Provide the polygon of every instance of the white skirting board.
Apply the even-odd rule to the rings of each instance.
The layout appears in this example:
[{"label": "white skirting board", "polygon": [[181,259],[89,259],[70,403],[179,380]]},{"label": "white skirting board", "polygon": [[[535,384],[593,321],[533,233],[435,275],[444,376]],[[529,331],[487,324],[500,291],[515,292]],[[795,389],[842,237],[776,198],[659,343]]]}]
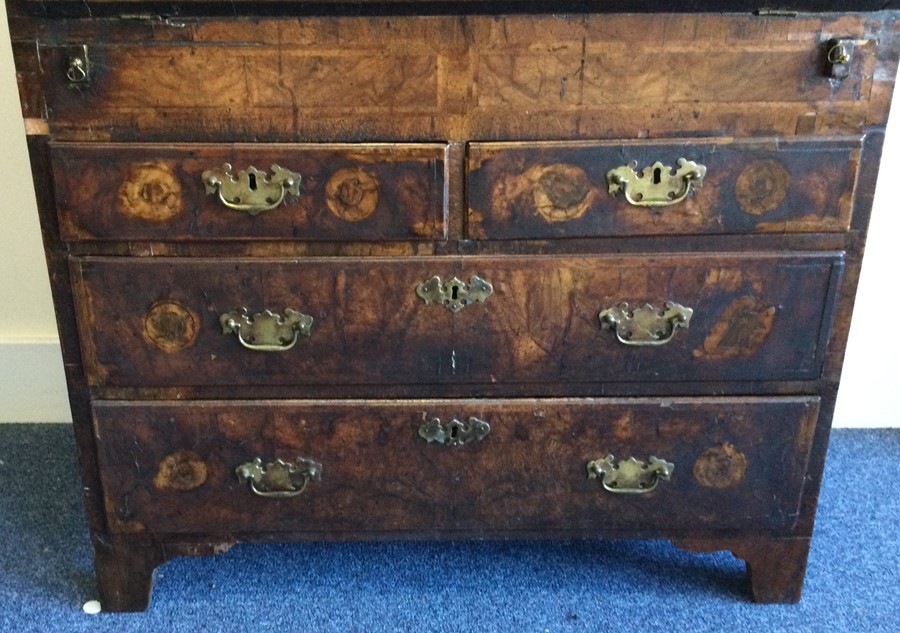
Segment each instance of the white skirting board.
[{"label": "white skirting board", "polygon": [[70,422],[71,417],[67,395],[62,358],[58,339],[0,340],[0,422]]},{"label": "white skirting board", "polygon": [[[62,361],[57,339],[0,341],[0,423],[17,422],[71,422]],[[900,427],[900,389],[893,366],[896,354],[869,354],[867,345],[850,348],[834,423],[837,427]],[[863,327],[866,319],[860,316]]]}]

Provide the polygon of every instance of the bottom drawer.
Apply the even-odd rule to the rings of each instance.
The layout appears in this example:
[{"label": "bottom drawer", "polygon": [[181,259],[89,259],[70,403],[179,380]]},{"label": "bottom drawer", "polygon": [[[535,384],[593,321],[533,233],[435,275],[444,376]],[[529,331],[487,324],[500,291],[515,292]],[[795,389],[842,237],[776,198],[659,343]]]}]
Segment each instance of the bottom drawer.
[{"label": "bottom drawer", "polygon": [[818,397],[769,398],[589,399],[391,401],[95,402],[95,428],[106,508],[112,532],[278,532],[343,534],[380,532],[501,531],[613,532],[618,530],[669,531],[704,528],[788,528],[796,519],[818,407]]}]

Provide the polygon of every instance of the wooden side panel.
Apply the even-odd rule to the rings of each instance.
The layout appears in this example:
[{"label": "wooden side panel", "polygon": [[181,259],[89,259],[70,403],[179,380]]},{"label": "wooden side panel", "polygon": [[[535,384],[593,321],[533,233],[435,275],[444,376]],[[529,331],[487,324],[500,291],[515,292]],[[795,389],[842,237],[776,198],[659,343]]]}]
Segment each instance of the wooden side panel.
[{"label": "wooden side panel", "polygon": [[[839,255],[705,254],[636,256],[416,258],[403,259],[206,260],[89,258],[73,260],[82,341],[92,384],[104,386],[295,385],[470,384],[507,385],[515,391],[530,383],[574,383],[816,379],[819,375],[842,261]],[[266,353],[244,349],[233,334],[223,334],[219,315],[243,307],[253,312],[297,310],[315,318],[310,334],[289,351]],[[689,329],[677,328],[669,343],[642,348],[620,343],[613,331],[601,329],[600,312],[626,302],[635,308],[650,303],[661,311],[668,300],[694,309]],[[438,304],[428,305],[415,293],[418,285],[436,275],[446,282],[454,276],[467,282],[476,274],[494,285],[492,295],[455,313]]]},{"label": "wooden side panel", "polygon": [[[512,239],[633,235],[704,234],[770,232],[845,232],[850,226],[861,141],[857,138],[792,141],[703,140],[632,143],[474,143],[469,146],[468,200],[469,204],[469,234],[475,238]],[[607,172],[633,164],[644,180],[653,181],[653,165],[660,163],[672,173],[679,169],[678,159],[693,161],[707,168],[702,183],[688,199],[670,206],[652,208],[629,204],[621,192],[611,193]]]},{"label": "wooden side panel", "polygon": [[[817,407],[817,398],[765,398],[751,399],[449,401],[191,402],[125,403],[95,402],[94,411],[108,519],[113,532],[200,532],[219,534],[247,532],[329,532],[334,538],[353,533],[466,530],[489,531],[543,530],[581,534],[633,529],[668,533],[706,529],[787,530],[795,521]],[[321,481],[311,481],[301,495],[282,500],[258,497],[236,477],[235,468],[258,457],[263,461],[309,459],[321,464]],[[588,477],[587,462],[608,456],[646,461],[654,455],[675,465],[670,479],[645,494],[616,494],[603,490],[599,481]],[[476,417],[490,424],[490,431],[482,440],[455,447],[426,442],[417,432],[424,421],[437,417],[442,421]]]},{"label": "wooden side panel", "polygon": [[[148,240],[165,241],[247,239],[383,241],[392,240],[442,240],[447,234],[446,146],[438,144],[324,145],[249,145],[77,144],[66,143],[52,145],[53,170],[62,237],[67,240]],[[287,195],[282,206],[254,215],[226,208],[215,193],[207,194],[202,176],[208,170],[219,168],[225,163],[231,165],[233,174],[252,166],[266,173],[275,164],[300,174],[300,196]]]}]

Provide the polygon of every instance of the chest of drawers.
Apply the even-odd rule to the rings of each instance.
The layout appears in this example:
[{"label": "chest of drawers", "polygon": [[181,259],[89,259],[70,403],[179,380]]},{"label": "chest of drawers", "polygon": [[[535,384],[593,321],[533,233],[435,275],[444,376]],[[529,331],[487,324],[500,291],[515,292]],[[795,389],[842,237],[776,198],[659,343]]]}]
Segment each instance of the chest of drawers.
[{"label": "chest of drawers", "polygon": [[236,541],[381,538],[662,537],[690,550],[729,550],[746,562],[754,600],[787,603],[800,597],[831,421],[900,46],[898,13],[861,2],[832,14],[820,3],[789,2],[776,13],[737,1],[627,15],[613,2],[559,17],[526,3],[353,5],[274,2],[186,3],[177,8],[150,3],[7,0],[23,109],[65,361],[100,590],[105,610],[146,609],[154,568],[171,556],[220,553]]}]

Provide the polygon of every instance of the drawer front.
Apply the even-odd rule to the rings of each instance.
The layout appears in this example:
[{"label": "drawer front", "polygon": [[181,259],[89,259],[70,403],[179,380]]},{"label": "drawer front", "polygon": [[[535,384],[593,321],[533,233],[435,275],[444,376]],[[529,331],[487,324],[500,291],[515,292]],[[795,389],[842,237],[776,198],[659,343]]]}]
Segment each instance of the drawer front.
[{"label": "drawer front", "polygon": [[[789,528],[796,518],[818,405],[818,398],[715,399],[658,400],[390,401],[326,401],[94,403],[94,419],[106,509],[113,532],[228,532],[255,531],[348,533],[461,530],[551,530],[576,532],[636,530],[759,529]],[[434,429],[457,429],[455,444],[437,441]],[[641,474],[627,473],[630,457],[648,466]],[[275,466],[279,459],[293,468]]]},{"label": "drawer front", "polygon": [[[258,259],[76,258],[72,262],[81,339],[90,384],[112,386],[471,384],[587,383],[814,379],[819,376],[842,267],[841,254],[703,254],[689,255],[542,257],[462,257],[262,260]],[[435,276],[439,277],[447,303],[472,301],[455,312],[441,303]],[[492,286],[488,295],[478,276]],[[269,345],[273,350],[246,349]]]},{"label": "drawer front", "polygon": [[469,233],[474,238],[506,239],[671,234],[709,234],[769,232],[845,232],[849,227],[860,153],[859,137],[811,141],[758,140],[703,140],[652,142],[477,143],[470,145],[468,162]]},{"label": "drawer front", "polygon": [[93,144],[63,143],[51,145],[51,158],[62,239],[67,240],[150,240],[155,241],[245,239],[317,240],[441,240],[446,238],[446,144],[281,145]]}]

